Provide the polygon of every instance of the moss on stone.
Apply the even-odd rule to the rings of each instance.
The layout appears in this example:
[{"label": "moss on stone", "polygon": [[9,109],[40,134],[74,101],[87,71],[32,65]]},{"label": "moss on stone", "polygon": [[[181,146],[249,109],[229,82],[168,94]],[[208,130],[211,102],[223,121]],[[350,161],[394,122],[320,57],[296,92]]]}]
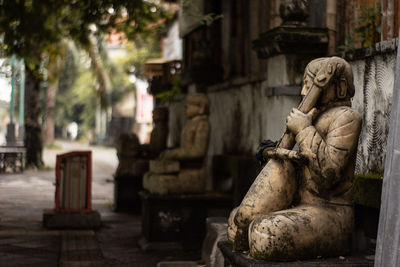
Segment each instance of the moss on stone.
[{"label": "moss on stone", "polygon": [[355,203],[357,204],[374,208],[380,208],[381,198],[382,183],[383,179],[383,174],[374,173],[364,174],[358,174],[354,176],[353,189],[353,194]]}]

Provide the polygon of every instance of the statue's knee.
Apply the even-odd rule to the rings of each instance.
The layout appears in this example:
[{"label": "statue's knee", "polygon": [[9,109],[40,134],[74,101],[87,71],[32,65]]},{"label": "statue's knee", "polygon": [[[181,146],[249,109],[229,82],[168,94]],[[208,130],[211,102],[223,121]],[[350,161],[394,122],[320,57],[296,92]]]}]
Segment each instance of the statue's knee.
[{"label": "statue's knee", "polygon": [[284,253],[283,249],[284,250],[288,248],[285,241],[288,233],[285,232],[285,227],[281,224],[280,215],[274,215],[272,216],[262,216],[258,217],[252,221],[249,227],[249,242],[250,252],[252,256],[257,259],[278,260],[282,258]]}]

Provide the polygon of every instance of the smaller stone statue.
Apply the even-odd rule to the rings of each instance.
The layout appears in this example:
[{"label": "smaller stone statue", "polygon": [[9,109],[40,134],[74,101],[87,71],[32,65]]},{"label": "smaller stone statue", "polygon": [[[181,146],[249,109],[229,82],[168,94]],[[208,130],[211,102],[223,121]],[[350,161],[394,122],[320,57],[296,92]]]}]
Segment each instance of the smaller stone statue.
[{"label": "smaller stone statue", "polygon": [[181,135],[180,148],[164,150],[158,159],[150,161],[150,171],[146,173],[143,179],[143,187],[151,193],[160,195],[178,193],[199,193],[204,191],[205,183],[205,170],[203,164],[204,158],[207,152],[210,127],[208,119],[208,108],[209,104],[207,96],[203,94],[190,94],[186,100],[186,116],[189,120],[183,129]]},{"label": "smaller stone statue", "polygon": [[133,133],[129,133],[121,134],[119,138],[116,141],[115,146],[117,150],[117,155],[119,160],[119,164],[116,171],[115,176],[120,177],[124,176],[129,177],[142,177],[148,170],[149,160],[155,158],[166,148],[166,144],[168,132],[168,109],[164,107],[156,107],[153,111],[153,117],[154,127],[151,133],[150,144],[140,144],[137,136]]}]

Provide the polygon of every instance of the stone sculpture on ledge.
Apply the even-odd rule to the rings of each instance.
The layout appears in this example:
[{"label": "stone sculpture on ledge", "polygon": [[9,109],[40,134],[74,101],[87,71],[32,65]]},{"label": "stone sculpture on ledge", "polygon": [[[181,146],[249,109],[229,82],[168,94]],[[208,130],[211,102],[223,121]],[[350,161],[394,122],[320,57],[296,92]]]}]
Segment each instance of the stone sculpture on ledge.
[{"label": "stone sculpture on ledge", "polygon": [[[252,258],[270,260],[292,260],[344,255],[350,251],[353,224],[352,181],[354,173],[356,149],[361,126],[361,115],[350,107],[350,100],[355,92],[351,67],[345,60],[337,57],[315,59],[307,65],[304,76],[304,85],[301,92],[303,99],[298,108],[294,108],[287,118],[286,132],[276,147],[265,149],[263,155],[269,161],[258,176],[239,206],[232,211],[228,223],[228,239],[238,251],[250,251]],[[296,143],[299,151],[292,150]]]},{"label": "stone sculpture on ledge", "polygon": [[149,160],[157,157],[166,147],[168,131],[168,109],[164,107],[156,107],[153,111],[153,115],[154,127],[151,133],[149,144],[140,144],[137,136],[132,133],[121,134],[116,141],[115,145],[119,162],[115,175],[117,177],[141,177],[148,171]]},{"label": "stone sculpture on ledge", "polygon": [[205,170],[203,164],[204,158],[207,152],[210,129],[208,118],[208,99],[206,95],[202,94],[192,94],[187,97],[185,106],[186,108],[186,116],[189,120],[182,131],[179,148],[164,150],[158,159],[150,161],[150,170],[143,178],[143,187],[153,194],[157,194],[161,195],[179,193],[199,193],[204,192],[205,186]]}]

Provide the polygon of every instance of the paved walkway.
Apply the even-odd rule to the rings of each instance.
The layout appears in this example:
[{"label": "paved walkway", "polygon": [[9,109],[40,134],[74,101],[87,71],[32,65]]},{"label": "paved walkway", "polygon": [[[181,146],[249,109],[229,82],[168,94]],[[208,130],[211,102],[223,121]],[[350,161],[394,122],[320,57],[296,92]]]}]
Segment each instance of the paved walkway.
[{"label": "paved walkway", "polygon": [[97,231],[61,231],[47,230],[42,227],[42,209],[54,208],[55,178],[54,169],[39,171],[28,170],[21,174],[0,174],[0,266],[133,266],[156,266],[159,261],[178,260],[191,260],[200,259],[199,251],[175,251],[171,250],[142,252],[137,245],[141,231],[140,216],[121,213],[112,212],[113,192],[113,175],[118,163],[115,150],[111,148],[99,147],[90,147],[84,144],[61,142],[62,150],[44,150],[43,158],[47,166],[54,168],[56,154],[74,150],[91,150],[93,157],[93,169],[92,198],[93,208],[101,213],[102,219],[102,228]]}]

